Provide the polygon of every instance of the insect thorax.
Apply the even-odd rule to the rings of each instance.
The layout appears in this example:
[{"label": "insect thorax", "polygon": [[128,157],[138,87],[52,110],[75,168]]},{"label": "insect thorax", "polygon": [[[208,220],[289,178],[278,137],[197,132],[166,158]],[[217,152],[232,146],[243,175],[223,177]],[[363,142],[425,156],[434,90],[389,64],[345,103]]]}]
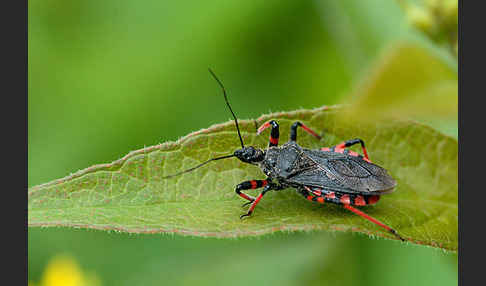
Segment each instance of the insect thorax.
[{"label": "insect thorax", "polygon": [[302,148],[294,142],[289,142],[279,147],[272,147],[268,148],[265,152],[265,156],[264,160],[260,163],[260,167],[267,176],[271,178],[277,179],[280,181],[286,178],[295,171],[295,168],[298,167],[298,162],[301,157],[302,153]]}]

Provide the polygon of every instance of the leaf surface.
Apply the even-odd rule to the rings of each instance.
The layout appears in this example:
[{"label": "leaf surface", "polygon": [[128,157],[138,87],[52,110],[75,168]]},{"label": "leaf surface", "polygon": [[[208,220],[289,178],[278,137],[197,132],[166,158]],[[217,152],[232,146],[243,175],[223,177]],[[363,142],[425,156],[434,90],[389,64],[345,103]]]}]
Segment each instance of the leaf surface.
[{"label": "leaf surface", "polygon": [[[266,178],[256,166],[243,163],[234,158],[213,162],[191,173],[163,181],[162,177],[196,165],[212,157],[230,154],[240,147],[233,122],[226,122],[190,134],[174,142],[169,142],[135,151],[112,163],[93,166],[61,179],[30,188],[28,195],[28,226],[62,226],[100,229],[139,233],[154,233],[165,232],[201,236],[234,237],[257,235],[279,231],[319,230],[350,231],[394,239],[395,237],[373,224],[336,205],[311,203],[292,189],[267,193],[255,210],[251,218],[240,221],[239,216],[247,211],[241,207],[243,200],[235,194],[234,187],[244,180]],[[371,160],[387,169],[398,183],[395,193],[384,195],[378,204],[360,209],[394,228],[411,242],[457,251],[457,191],[458,187],[457,168],[457,140],[416,122],[398,120],[348,125],[337,118],[342,109],[335,107],[322,107],[318,109],[276,113],[262,116],[257,121],[258,126],[269,119],[277,119],[280,125],[280,143],[287,141],[290,125],[298,119],[324,136],[321,142],[303,132],[299,132],[298,141],[301,146],[311,149],[334,145],[344,140],[359,137],[365,141]],[[255,120],[240,120],[240,126],[245,144],[265,148],[268,142],[268,134],[255,135]],[[259,191],[249,191],[253,196]],[[361,152],[358,148],[352,147],[354,151]]]}]

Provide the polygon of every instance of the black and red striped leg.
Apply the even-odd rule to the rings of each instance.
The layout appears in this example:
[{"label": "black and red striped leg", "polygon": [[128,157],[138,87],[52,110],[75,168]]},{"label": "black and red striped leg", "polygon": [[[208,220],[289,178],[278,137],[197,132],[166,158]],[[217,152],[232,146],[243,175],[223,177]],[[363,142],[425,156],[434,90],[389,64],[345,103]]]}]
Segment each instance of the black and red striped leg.
[{"label": "black and red striped leg", "polygon": [[352,207],[351,204],[355,205],[359,205],[374,204],[380,197],[376,195],[371,195],[367,198],[360,195],[336,193],[319,189],[312,189],[306,186],[299,192],[308,200],[314,202],[323,203],[328,202],[342,205],[343,207],[364,218],[376,224],[385,229],[400,239],[400,240],[405,241],[397,232],[397,231],[386,225],[380,221],[355,208]]},{"label": "black and red striped leg", "polygon": [[352,207],[348,204],[343,204],[343,207],[368,220],[380,226],[388,231],[400,239],[400,240],[405,241],[395,230],[376,219],[357,209]]},{"label": "black and red striped leg", "polygon": [[240,219],[251,215],[256,206],[264,195],[265,195],[266,192],[272,189],[272,185],[266,185],[263,190],[251,204],[250,208],[249,208],[247,213],[240,216]]},{"label": "black and red striped leg", "polygon": [[257,129],[257,134],[259,134],[264,130],[269,127],[272,127],[269,142],[269,147],[276,146],[278,146],[279,134],[279,126],[277,122],[273,120],[272,120],[265,123]]},{"label": "black and red striped leg", "polygon": [[[364,141],[362,139],[356,138],[357,139],[348,140],[337,145],[333,147],[335,152],[339,152],[339,151],[356,144],[359,143],[361,144],[362,149],[364,157],[365,160],[370,161],[370,160],[367,153]],[[351,150],[350,153],[352,152]]]},{"label": "black and red striped leg", "polygon": [[240,191],[243,190],[255,189],[267,186],[269,181],[268,179],[264,180],[252,180],[243,182],[237,185],[235,191],[239,196],[249,201],[248,203],[243,204],[243,206],[244,206],[255,201],[255,198],[244,193]]},{"label": "black and red striped leg", "polygon": [[297,121],[292,124],[290,131],[290,141],[294,141],[294,143],[297,139],[297,128],[300,127],[305,131],[320,140],[322,138],[318,134],[305,125],[300,122]]}]

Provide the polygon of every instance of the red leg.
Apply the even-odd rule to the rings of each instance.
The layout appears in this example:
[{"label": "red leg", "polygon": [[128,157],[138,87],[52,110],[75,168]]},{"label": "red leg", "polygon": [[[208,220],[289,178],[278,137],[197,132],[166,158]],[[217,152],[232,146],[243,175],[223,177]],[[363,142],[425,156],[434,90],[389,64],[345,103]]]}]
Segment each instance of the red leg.
[{"label": "red leg", "polygon": [[318,134],[305,125],[300,122],[296,121],[298,122],[293,123],[291,127],[290,134],[290,140],[292,141],[296,141],[297,137],[297,128],[300,127],[305,131],[320,140],[322,138]]},{"label": "red leg", "polygon": [[257,135],[261,133],[264,130],[269,127],[272,127],[269,142],[269,147],[276,146],[278,146],[279,134],[279,126],[277,122],[273,120],[272,120],[263,124],[257,131]]},{"label": "red leg", "polygon": [[[343,153],[345,148],[349,147],[358,143],[362,144],[361,145],[364,156],[364,160],[371,162],[368,156],[368,154],[365,147],[364,141],[358,138],[355,139],[349,140],[348,140],[330,148],[322,148],[321,150]],[[349,151],[350,156],[351,155],[357,155],[354,151]]]},{"label": "red leg", "polygon": [[376,219],[357,209],[352,207],[351,206],[347,204],[343,204],[343,207],[368,220],[382,227],[393,234],[400,239],[400,240],[405,241],[395,230]]},{"label": "red leg", "polygon": [[305,196],[307,200],[316,202],[321,203],[327,202],[344,205],[343,207],[368,220],[380,226],[393,234],[401,240],[405,241],[395,230],[376,219],[357,209],[352,207],[350,204],[363,205],[376,203],[379,196],[374,195],[368,197],[368,204],[364,197],[360,195],[338,194],[337,195],[333,192],[327,192],[320,189],[312,189],[304,185],[304,189],[308,192],[301,192],[301,194]]},{"label": "red leg", "polygon": [[256,206],[264,195],[265,195],[265,193],[271,189],[271,185],[266,185],[263,190],[251,204],[251,205],[247,213],[240,216],[240,219],[251,215]]},{"label": "red leg", "polygon": [[[268,180],[249,180],[251,181],[246,181],[241,183],[237,185],[235,191],[238,195],[247,200],[251,202],[248,203],[254,202],[255,198],[244,193],[240,191],[242,190],[246,190],[259,188],[264,187],[268,184]],[[242,206],[249,204],[247,203]]]}]

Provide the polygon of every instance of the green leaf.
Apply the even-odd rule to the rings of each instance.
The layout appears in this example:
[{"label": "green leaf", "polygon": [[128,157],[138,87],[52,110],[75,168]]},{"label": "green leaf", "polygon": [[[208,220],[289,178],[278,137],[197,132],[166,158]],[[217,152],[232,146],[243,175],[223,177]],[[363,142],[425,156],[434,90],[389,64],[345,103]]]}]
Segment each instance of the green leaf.
[{"label": "green leaf", "polygon": [[[291,189],[268,193],[257,207],[251,218],[240,220],[238,216],[247,211],[240,206],[245,202],[233,192],[235,185],[245,180],[265,178],[263,174],[256,166],[243,163],[234,158],[213,162],[191,173],[165,180],[161,178],[193,166],[214,156],[229,154],[240,147],[233,122],[226,122],[190,134],[174,142],[169,142],[135,151],[112,163],[93,166],[64,178],[29,189],[29,226],[66,226],[143,233],[166,232],[200,236],[233,237],[258,235],[278,231],[321,230],[357,232],[392,239],[396,238],[373,224],[351,213],[339,206],[330,204],[322,205],[306,201],[301,195]],[[388,121],[371,124],[347,124],[336,119],[341,109],[336,107],[322,107],[318,109],[276,113],[262,116],[256,122],[260,124],[272,118],[278,120],[281,126],[281,142],[287,141],[289,126],[298,119],[325,136],[319,141],[304,132],[299,133],[299,144],[307,148],[317,148],[334,145],[344,140],[358,137],[365,140],[371,160],[387,169],[399,184],[394,193],[383,196],[378,204],[361,209],[394,228],[411,242],[457,251],[457,141],[424,125],[409,121]],[[254,120],[241,120],[240,125],[245,144],[264,148],[268,142],[268,136],[256,136]]]}]

